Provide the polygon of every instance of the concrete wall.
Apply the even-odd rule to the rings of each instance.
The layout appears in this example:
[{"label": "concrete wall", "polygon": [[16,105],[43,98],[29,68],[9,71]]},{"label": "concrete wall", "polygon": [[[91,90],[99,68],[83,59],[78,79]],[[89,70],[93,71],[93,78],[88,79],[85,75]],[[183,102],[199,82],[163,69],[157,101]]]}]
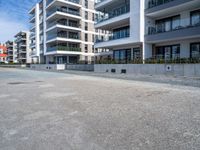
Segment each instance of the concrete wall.
[{"label": "concrete wall", "polygon": [[96,64],[94,67],[94,72],[99,73],[107,72],[111,72],[112,69],[115,69],[117,74],[120,74],[122,69],[125,69],[127,74],[142,74],[159,75],[166,75],[179,76],[196,77],[200,77],[200,64],[169,64],[171,65],[163,64],[107,64],[103,65],[99,64]]},{"label": "concrete wall", "polygon": [[7,68],[24,68],[28,66],[24,64],[22,65],[15,64],[9,65],[11,64],[4,65],[6,64],[2,64],[1,66],[0,64],[0,67]]},{"label": "concrete wall", "polygon": [[66,65],[66,70],[72,70],[85,71],[94,71],[94,65],[90,64],[82,64],[78,65]]},{"label": "concrete wall", "polygon": [[31,64],[30,67],[31,69],[42,70],[65,70],[65,65],[63,64],[47,64],[43,65],[39,64]]}]

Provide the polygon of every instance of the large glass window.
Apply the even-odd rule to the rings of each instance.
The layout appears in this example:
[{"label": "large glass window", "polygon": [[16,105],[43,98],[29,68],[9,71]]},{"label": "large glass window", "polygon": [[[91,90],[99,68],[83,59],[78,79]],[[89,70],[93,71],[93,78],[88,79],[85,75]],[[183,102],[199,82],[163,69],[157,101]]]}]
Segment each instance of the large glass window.
[{"label": "large glass window", "polygon": [[180,16],[175,16],[177,17],[173,17],[172,20],[172,30],[174,30],[178,28],[179,26],[180,28]]},{"label": "large glass window", "polygon": [[122,50],[115,50],[114,53],[114,60],[118,63],[126,63],[130,62],[131,58],[131,49],[124,49]]},{"label": "large glass window", "polygon": [[162,46],[156,47],[156,49],[155,58],[160,59],[165,59],[166,61],[169,60],[174,60],[180,58],[180,46],[179,44],[177,45]]},{"label": "large glass window", "polygon": [[130,29],[130,28],[131,27],[128,26],[124,27],[116,29],[113,30],[113,35],[112,39],[118,39],[122,38],[129,37]]},{"label": "large glass window", "polygon": [[140,48],[133,48],[133,59],[140,59],[141,57],[141,52]]},{"label": "large glass window", "polygon": [[200,10],[195,11],[191,12],[191,25],[200,25]]},{"label": "large glass window", "polygon": [[175,16],[159,20],[156,21],[156,28],[158,33],[165,32],[177,29],[180,25],[180,15],[176,16]]},{"label": "large glass window", "polygon": [[180,45],[176,45],[172,46],[172,59],[176,59],[180,58]]},{"label": "large glass window", "polygon": [[192,43],[190,47],[191,54],[191,58],[200,58],[200,43]]}]

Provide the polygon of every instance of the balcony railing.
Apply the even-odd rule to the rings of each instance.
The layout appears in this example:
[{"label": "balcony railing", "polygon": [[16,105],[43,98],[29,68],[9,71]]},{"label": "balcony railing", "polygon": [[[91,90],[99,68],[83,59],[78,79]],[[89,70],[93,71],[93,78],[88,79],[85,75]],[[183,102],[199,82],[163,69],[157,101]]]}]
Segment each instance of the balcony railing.
[{"label": "balcony railing", "polygon": [[49,47],[47,48],[47,52],[58,51],[70,51],[77,52],[81,52],[81,48],[70,47],[66,46],[55,46],[53,47]]},{"label": "balcony railing", "polygon": [[[80,4],[80,0],[65,0],[66,2],[70,2],[78,4]],[[48,0],[47,2],[47,6],[52,2],[55,0]]]},{"label": "balcony railing", "polygon": [[47,28],[53,27],[54,26],[58,24],[58,25],[62,25],[72,27],[79,28],[80,26],[80,24],[71,22],[69,21],[56,21],[54,22],[53,22],[47,25]]},{"label": "balcony railing", "polygon": [[176,27],[169,29],[167,29],[163,26],[157,25],[148,27],[147,31],[147,35],[151,35],[161,33],[170,32],[179,30],[184,29],[191,28],[195,27],[200,26],[200,20],[198,21],[194,24],[184,25],[185,26],[181,25],[180,25]]},{"label": "balcony railing", "polygon": [[100,3],[106,0],[96,0],[95,3],[96,4]]},{"label": "balcony railing", "polygon": [[80,36],[79,35],[69,34],[65,34],[67,33],[61,34],[60,33],[56,34],[48,35],[47,41],[48,40],[50,40],[56,38],[64,38],[71,39],[75,39],[79,40],[80,38]]},{"label": "balcony railing", "polygon": [[130,34],[128,33],[124,33],[124,34],[116,36],[117,35],[112,35],[108,36],[105,38],[101,39],[97,39],[96,42],[97,43],[110,41],[120,39],[126,38],[130,37]]},{"label": "balcony railing", "polygon": [[174,1],[176,0],[149,0],[147,6],[148,4],[147,9],[148,9],[161,5],[162,5],[169,2]]},{"label": "balcony railing", "polygon": [[130,12],[130,5],[126,5],[124,6],[123,6],[117,9],[118,10],[111,11],[104,15],[103,17],[97,18],[97,21],[96,19],[97,23],[98,23],[111,19],[116,17],[127,13]]},{"label": "balcony railing", "polygon": [[38,55],[37,54],[37,52],[35,51],[31,51],[29,55],[30,56]]},{"label": "balcony railing", "polygon": [[79,11],[75,11],[71,10],[68,8],[57,7],[53,9],[47,13],[47,17],[48,17],[57,11],[60,12],[62,12],[74,15],[79,16],[80,16],[80,12]]},{"label": "balcony railing", "polygon": [[30,15],[29,18],[29,20],[31,20],[35,17],[35,13],[34,15]]}]

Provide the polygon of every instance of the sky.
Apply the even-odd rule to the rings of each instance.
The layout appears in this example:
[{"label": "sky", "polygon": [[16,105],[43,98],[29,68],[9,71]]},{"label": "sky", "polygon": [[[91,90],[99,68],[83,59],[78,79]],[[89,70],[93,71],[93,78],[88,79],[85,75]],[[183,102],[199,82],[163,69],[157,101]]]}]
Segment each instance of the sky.
[{"label": "sky", "polygon": [[41,0],[0,0],[0,43],[3,43],[7,41],[8,40],[13,40],[15,34],[16,35],[19,31],[24,30],[28,30],[29,28],[29,23],[28,19],[29,19],[28,11],[33,7],[35,3]]}]

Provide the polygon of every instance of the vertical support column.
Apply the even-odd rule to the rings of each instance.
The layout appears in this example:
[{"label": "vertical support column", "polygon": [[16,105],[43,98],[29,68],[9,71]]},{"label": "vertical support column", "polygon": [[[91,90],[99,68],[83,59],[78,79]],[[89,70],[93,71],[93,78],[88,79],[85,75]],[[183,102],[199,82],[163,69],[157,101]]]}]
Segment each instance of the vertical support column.
[{"label": "vertical support column", "polygon": [[69,64],[69,55],[67,55],[67,64]]},{"label": "vertical support column", "polygon": [[35,45],[36,43],[35,47],[36,45],[36,54],[38,58],[38,62],[39,61],[40,53],[40,28],[39,23],[40,25],[39,20],[40,20],[39,15],[39,3],[37,3],[35,9],[35,39],[36,37],[35,41],[36,39]]},{"label": "vertical support column", "polygon": [[[44,40],[43,47],[44,48],[44,52],[43,52],[45,56],[47,51],[46,42],[46,0],[43,0],[43,34],[44,38],[43,36]],[[46,62],[47,64],[47,60],[46,58]]]}]

